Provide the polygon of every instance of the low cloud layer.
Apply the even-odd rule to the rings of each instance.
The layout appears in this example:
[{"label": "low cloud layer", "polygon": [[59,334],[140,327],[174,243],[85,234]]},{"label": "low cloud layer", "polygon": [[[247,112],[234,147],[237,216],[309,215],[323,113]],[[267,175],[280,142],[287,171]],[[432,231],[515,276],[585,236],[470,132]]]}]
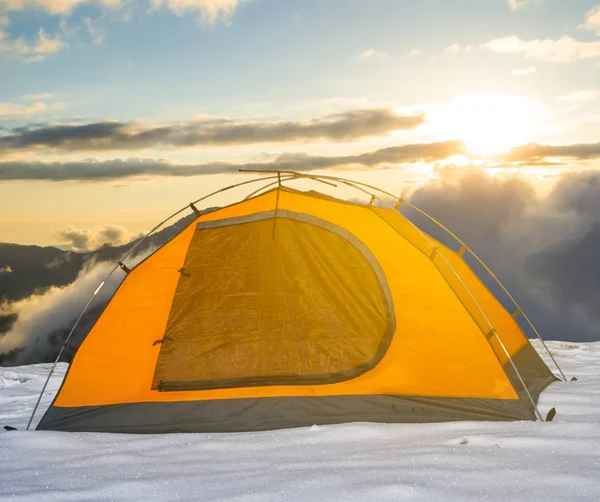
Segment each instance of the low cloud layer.
[{"label": "low cloud layer", "polygon": [[564,175],[548,197],[539,199],[528,181],[521,177],[495,178],[478,171],[443,171],[439,180],[423,186],[413,194],[412,201],[447,226],[480,255],[505,283],[545,338],[585,341],[600,340],[600,263],[597,258],[597,251],[600,247],[600,172],[593,171]]},{"label": "low cloud layer", "polygon": [[78,252],[95,250],[104,245],[118,246],[128,243],[141,235],[131,232],[122,226],[106,224],[100,227],[89,229],[84,229],[71,226],[63,228],[58,231],[58,236],[61,241],[67,243],[71,249]]},{"label": "low cloud layer", "polygon": [[[23,349],[24,353],[20,356],[22,361],[31,361],[31,352],[45,355],[51,350],[57,353],[57,347],[52,347],[53,343],[50,339],[50,335],[57,330],[63,330],[70,327],[98,286],[107,276],[113,265],[108,263],[101,263],[88,265],[81,271],[76,281],[64,288],[53,287],[41,294],[35,294],[23,300],[8,304],[0,305],[0,315],[7,315],[16,314],[17,318],[9,331],[4,336],[0,337],[0,354],[5,354],[18,349]],[[107,302],[114,292],[125,274],[114,274],[114,279],[104,286],[95,301],[99,303]],[[42,356],[39,361],[45,360]]]},{"label": "low cloud layer", "polygon": [[425,122],[424,115],[400,115],[389,109],[366,109],[349,111],[307,120],[267,121],[241,122],[218,118],[204,118],[189,122],[157,126],[134,122],[127,123],[110,121],[75,125],[49,125],[13,130],[11,134],[0,136],[0,152],[29,151],[35,149],[71,152],[106,151],[126,150],[134,151],[152,148],[170,149],[209,146],[221,146],[264,143],[310,141],[350,141],[367,137],[387,135],[394,131],[415,129]]},{"label": "low cloud layer", "polygon": [[[0,304],[0,316],[17,316],[7,333],[0,335],[0,356],[13,353],[10,364],[27,364],[50,361],[55,359],[76,319],[101,282],[105,280],[114,266],[113,262],[99,262],[89,261],[82,268],[75,281],[64,287],[52,287],[39,294],[34,294],[22,300]],[[100,313],[101,308],[108,302],[126,275],[120,270],[116,270],[98,293],[69,343],[77,346]],[[127,265],[133,267],[157,248],[151,247],[126,260]]]}]

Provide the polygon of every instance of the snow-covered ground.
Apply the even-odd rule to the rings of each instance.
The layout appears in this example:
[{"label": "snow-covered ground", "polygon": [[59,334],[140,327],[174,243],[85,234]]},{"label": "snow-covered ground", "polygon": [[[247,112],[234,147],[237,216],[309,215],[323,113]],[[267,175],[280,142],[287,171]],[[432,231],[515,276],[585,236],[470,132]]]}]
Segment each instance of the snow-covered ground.
[{"label": "snow-covered ground", "polygon": [[[548,343],[569,377],[576,375],[579,381],[553,384],[541,395],[540,408],[544,415],[552,406],[559,412],[552,423],[516,422],[468,422],[437,424],[348,424],[254,433],[222,434],[125,435],[112,434],[31,432],[20,431],[0,432],[0,500],[148,500],[247,501],[292,500],[304,501],[339,500],[347,501],[452,500],[600,500],[600,344],[553,342]],[[0,424],[24,429],[49,365],[44,364],[13,368],[0,368]],[[63,378],[67,365],[60,366],[43,400],[45,410]]]}]

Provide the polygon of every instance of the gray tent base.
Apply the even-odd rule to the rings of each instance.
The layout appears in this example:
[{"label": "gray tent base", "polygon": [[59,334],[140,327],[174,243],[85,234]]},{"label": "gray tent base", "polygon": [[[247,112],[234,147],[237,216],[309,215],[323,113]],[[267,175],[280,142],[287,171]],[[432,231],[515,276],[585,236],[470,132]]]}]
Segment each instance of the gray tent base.
[{"label": "gray tent base", "polygon": [[73,408],[52,407],[46,414],[37,430],[49,430],[137,433],[199,432],[244,432],[349,422],[414,423],[471,420],[535,420],[535,415],[518,400],[470,399],[460,398],[422,398],[407,396],[368,395],[351,395],[347,396],[305,397],[282,397],[159,403],[139,403]]}]

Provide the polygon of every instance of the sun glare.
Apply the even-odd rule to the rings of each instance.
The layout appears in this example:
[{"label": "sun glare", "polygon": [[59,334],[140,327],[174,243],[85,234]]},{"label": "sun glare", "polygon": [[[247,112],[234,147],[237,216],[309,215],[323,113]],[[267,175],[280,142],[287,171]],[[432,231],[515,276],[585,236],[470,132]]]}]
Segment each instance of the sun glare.
[{"label": "sun glare", "polygon": [[540,104],[530,99],[507,95],[477,95],[465,94],[458,97],[430,115],[430,120],[437,133],[447,139],[458,139],[463,141],[470,152],[477,155],[489,156],[501,153],[515,146],[534,141],[540,131],[543,108]]}]

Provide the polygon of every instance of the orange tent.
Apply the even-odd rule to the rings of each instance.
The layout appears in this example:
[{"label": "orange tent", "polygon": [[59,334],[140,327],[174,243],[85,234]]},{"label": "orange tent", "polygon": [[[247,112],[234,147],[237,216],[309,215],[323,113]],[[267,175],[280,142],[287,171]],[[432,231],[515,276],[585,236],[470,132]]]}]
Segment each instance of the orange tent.
[{"label": "orange tent", "polygon": [[276,188],[212,212],[199,214],[183,231],[135,267],[122,266],[126,278],[77,351],[59,393],[37,428],[47,430],[137,432],[242,431],[355,421],[410,422],[535,419],[537,397],[555,378],[511,316],[463,260],[463,256],[424,233],[396,210],[343,201],[314,192],[301,192],[278,184]]}]

